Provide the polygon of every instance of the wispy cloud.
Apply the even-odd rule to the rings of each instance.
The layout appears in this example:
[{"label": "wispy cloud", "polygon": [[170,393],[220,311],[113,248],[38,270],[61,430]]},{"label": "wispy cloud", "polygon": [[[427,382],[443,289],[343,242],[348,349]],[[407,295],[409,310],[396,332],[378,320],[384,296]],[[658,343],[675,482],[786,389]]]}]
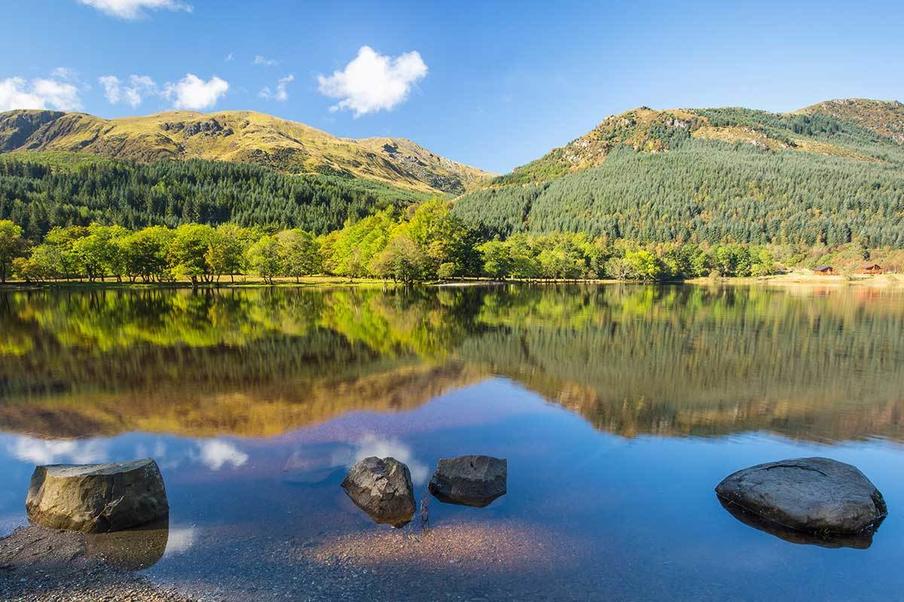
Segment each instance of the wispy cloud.
[{"label": "wispy cloud", "polygon": [[259,97],[269,100],[274,100],[280,102],[284,102],[288,100],[288,95],[287,88],[288,84],[295,80],[294,75],[290,74],[278,80],[274,90],[271,90],[270,86],[265,86],[259,93]]},{"label": "wispy cloud", "polygon": [[417,51],[405,53],[396,57],[381,55],[368,46],[364,46],[359,49],[357,56],[340,71],[336,71],[330,76],[318,76],[319,90],[325,96],[339,99],[338,103],[331,107],[331,111],[350,110],[354,112],[355,117],[382,110],[390,110],[405,101],[415,83],[427,76],[428,68]]},{"label": "wispy cloud", "polygon": [[193,6],[180,0],[76,0],[81,4],[92,7],[108,15],[127,20],[137,19],[145,16],[147,10],[160,10],[160,9],[191,12]]},{"label": "wispy cloud", "polygon": [[267,66],[274,66],[278,64],[278,60],[268,58],[261,55],[255,55],[253,62],[254,65]]}]

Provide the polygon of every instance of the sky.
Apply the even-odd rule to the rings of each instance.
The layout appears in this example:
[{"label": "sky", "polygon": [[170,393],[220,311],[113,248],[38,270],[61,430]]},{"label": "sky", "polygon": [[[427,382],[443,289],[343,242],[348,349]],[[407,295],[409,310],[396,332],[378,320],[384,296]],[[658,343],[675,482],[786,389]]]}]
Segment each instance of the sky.
[{"label": "sky", "polygon": [[655,108],[737,106],[787,112],[827,99],[853,97],[904,100],[904,2],[770,1],[627,2],[433,1],[333,2],[269,0],[3,0],[3,34],[0,38],[0,109],[39,108],[82,111],[105,117],[148,114],[178,108],[205,111],[252,109],[308,124],[342,137],[405,136],[441,155],[502,174],[582,135],[606,117],[641,105]]}]

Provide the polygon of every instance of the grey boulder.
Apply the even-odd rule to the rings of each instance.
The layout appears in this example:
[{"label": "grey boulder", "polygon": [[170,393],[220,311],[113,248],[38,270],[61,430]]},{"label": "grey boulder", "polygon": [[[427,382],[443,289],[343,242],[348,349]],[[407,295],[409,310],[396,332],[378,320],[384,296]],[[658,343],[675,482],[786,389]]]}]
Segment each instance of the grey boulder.
[{"label": "grey boulder", "polygon": [[439,460],[437,468],[429,484],[429,491],[441,501],[478,507],[484,507],[507,492],[507,460],[481,455],[470,455]]},{"label": "grey boulder", "polygon": [[784,460],[755,466],[733,473],[716,486],[716,493],[724,504],[737,506],[747,512],[787,529],[826,536],[860,534],[874,530],[888,513],[881,493],[856,467],[826,458],[816,457]]},{"label": "grey boulder", "polygon": [[168,518],[169,508],[163,480],[156,462],[150,458],[123,463],[80,465],[52,465],[36,467],[32,476],[26,503],[27,514],[33,523],[47,527],[87,533],[113,532],[131,528]]},{"label": "grey boulder", "polygon": [[406,465],[391,457],[384,458],[368,457],[357,462],[349,471],[342,483],[343,488],[354,503],[372,517],[376,522],[401,527],[411,521],[415,512],[415,502],[410,472]]}]

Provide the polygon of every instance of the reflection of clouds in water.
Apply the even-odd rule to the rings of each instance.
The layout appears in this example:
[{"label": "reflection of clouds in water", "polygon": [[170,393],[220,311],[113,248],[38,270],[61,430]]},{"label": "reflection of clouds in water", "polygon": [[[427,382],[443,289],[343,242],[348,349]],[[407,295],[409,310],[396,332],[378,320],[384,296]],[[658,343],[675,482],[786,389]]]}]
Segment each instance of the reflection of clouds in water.
[{"label": "reflection of clouds in water", "polygon": [[168,556],[177,555],[186,552],[194,546],[197,534],[195,527],[174,527],[170,526],[168,534],[168,539],[164,556]]},{"label": "reflection of clouds in water", "polygon": [[421,485],[426,482],[428,475],[428,467],[416,460],[410,447],[397,439],[392,438],[380,437],[374,434],[369,433],[353,443],[354,448],[350,450],[340,450],[334,458],[335,464],[344,464],[349,467],[359,460],[367,457],[374,456],[381,458],[392,457],[408,466],[411,474],[412,480],[415,485]]},{"label": "reflection of clouds in water", "polygon": [[243,466],[249,459],[248,454],[244,453],[231,443],[215,439],[199,443],[199,460],[203,465],[216,472],[226,465],[236,468]]},{"label": "reflection of clouds in water", "polygon": [[142,443],[138,444],[136,447],[135,458],[145,458],[149,457],[154,459],[160,464],[162,460],[166,457],[167,451],[166,445],[161,440],[157,440],[151,448]]},{"label": "reflection of clouds in water", "polygon": [[7,447],[8,453],[22,461],[40,465],[46,464],[67,463],[87,464],[105,462],[108,456],[108,442],[99,440],[47,440],[37,439],[25,436],[17,436]]}]

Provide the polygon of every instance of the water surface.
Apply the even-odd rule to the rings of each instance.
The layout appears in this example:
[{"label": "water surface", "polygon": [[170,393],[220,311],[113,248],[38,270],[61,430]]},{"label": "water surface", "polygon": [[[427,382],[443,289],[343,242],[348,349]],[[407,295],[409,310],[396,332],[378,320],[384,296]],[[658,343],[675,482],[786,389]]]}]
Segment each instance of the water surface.
[{"label": "water surface", "polygon": [[[24,523],[24,495],[35,463],[116,461],[152,456],[164,472],[171,509],[170,522],[123,562],[138,564],[153,581],[224,595],[327,597],[358,584],[377,597],[448,598],[863,599],[896,598],[904,588],[904,522],[904,293],[885,290],[519,285],[407,290],[226,289],[217,291],[72,291],[4,293],[0,300],[0,535]],[[866,549],[793,543],[739,521],[721,507],[712,489],[724,476],[753,463],[817,454],[856,464],[883,490],[890,514]],[[365,455],[393,456],[409,465],[419,501],[438,458],[469,453],[491,454],[509,459],[508,494],[484,509],[466,508],[428,500],[429,531],[417,520],[403,532],[375,524],[346,498],[339,485],[348,465]]]}]

